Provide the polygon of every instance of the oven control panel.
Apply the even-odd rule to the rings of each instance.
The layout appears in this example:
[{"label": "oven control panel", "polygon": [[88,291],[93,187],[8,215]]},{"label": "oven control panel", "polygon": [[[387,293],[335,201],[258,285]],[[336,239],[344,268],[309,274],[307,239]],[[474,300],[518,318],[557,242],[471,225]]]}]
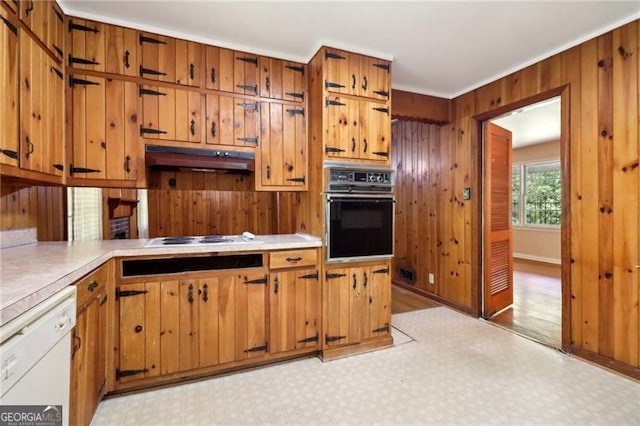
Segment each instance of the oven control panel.
[{"label": "oven control panel", "polygon": [[327,192],[359,191],[376,192],[391,192],[393,189],[393,171],[389,170],[372,170],[335,167],[328,168],[328,179]]}]

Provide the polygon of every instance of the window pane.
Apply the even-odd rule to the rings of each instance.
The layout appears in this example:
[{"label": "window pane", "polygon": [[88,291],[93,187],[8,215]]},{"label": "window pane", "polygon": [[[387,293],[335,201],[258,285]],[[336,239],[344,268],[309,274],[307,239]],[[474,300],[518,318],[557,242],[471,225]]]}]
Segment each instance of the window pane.
[{"label": "window pane", "polygon": [[520,224],[520,202],[521,180],[521,166],[514,166],[512,169],[512,224]]},{"label": "window pane", "polygon": [[527,224],[552,225],[560,225],[561,211],[561,195],[560,166],[559,162],[525,166],[525,220]]}]

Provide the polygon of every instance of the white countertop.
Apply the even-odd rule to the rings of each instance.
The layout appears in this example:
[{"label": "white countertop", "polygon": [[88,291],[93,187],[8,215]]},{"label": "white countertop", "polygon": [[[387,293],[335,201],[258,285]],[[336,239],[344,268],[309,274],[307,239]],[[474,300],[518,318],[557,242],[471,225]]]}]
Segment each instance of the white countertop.
[{"label": "white countertop", "polygon": [[282,235],[257,235],[255,240],[199,246],[162,246],[146,247],[150,240],[146,239],[130,240],[108,240],[68,242],[41,242],[0,250],[0,325],[4,324],[52,295],[66,286],[70,285],[110,259],[116,257],[217,252],[254,251],[303,248],[308,247],[320,247],[322,243],[320,238],[307,234],[286,234]]}]

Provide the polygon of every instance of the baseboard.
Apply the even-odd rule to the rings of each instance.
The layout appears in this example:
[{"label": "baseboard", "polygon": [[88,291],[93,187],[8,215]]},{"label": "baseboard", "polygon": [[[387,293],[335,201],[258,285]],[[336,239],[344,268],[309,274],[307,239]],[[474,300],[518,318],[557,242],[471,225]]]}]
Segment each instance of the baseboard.
[{"label": "baseboard", "polygon": [[513,253],[513,257],[519,259],[534,261],[543,263],[547,263],[552,264],[561,265],[561,259],[531,255],[527,254],[519,253]]}]

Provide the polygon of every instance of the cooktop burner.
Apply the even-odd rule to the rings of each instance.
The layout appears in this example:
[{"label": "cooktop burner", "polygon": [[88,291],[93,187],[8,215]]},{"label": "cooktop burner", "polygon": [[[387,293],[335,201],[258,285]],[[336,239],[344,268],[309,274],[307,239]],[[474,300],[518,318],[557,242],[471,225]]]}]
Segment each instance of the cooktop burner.
[{"label": "cooktop burner", "polygon": [[190,244],[194,243],[195,238],[193,237],[170,237],[168,238],[162,238],[162,244],[165,245]]},{"label": "cooktop burner", "polygon": [[202,244],[213,243],[233,242],[233,239],[227,237],[219,236],[205,236],[198,240],[197,242]]},{"label": "cooktop burner", "polygon": [[161,237],[152,239],[147,245],[148,246],[175,245],[196,245],[209,244],[228,243],[232,243],[236,241],[235,238],[218,235],[210,235],[208,236],[195,236],[173,237]]}]

